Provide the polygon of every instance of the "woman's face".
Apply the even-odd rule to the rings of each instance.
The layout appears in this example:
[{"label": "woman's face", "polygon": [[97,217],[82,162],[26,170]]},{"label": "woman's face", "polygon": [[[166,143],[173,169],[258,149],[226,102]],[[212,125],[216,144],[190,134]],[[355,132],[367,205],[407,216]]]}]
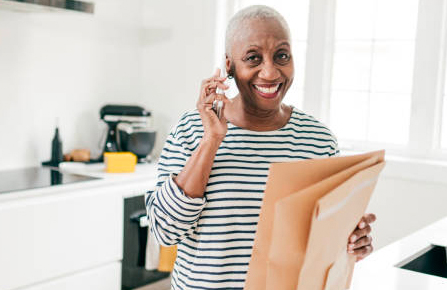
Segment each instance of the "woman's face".
[{"label": "woman's face", "polygon": [[255,109],[260,110],[271,110],[279,108],[282,100],[293,81],[294,73],[294,68],[289,37],[284,28],[274,19],[255,19],[246,21],[242,26],[242,29],[237,33],[233,43],[230,58],[227,58],[227,70],[232,69],[237,86],[244,102]]}]

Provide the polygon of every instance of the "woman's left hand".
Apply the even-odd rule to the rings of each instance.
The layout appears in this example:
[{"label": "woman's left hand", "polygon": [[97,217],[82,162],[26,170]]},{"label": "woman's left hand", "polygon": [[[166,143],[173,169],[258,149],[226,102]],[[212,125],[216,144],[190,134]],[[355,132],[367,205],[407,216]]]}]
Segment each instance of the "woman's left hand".
[{"label": "woman's left hand", "polygon": [[376,220],[376,216],[373,214],[365,214],[360,221],[355,229],[350,236],[348,242],[348,247],[347,249],[348,253],[352,254],[356,256],[356,261],[360,261],[370,254],[373,250],[372,239],[370,235],[371,231],[371,226],[369,225]]}]

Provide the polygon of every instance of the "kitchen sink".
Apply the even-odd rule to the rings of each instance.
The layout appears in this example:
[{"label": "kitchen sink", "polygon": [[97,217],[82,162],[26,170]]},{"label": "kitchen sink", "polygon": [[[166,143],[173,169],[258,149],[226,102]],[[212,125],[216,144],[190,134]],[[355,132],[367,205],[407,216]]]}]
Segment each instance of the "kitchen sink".
[{"label": "kitchen sink", "polygon": [[446,247],[435,245],[431,245],[418,252],[396,265],[396,267],[425,274],[432,275],[444,278],[447,278],[447,258]]}]

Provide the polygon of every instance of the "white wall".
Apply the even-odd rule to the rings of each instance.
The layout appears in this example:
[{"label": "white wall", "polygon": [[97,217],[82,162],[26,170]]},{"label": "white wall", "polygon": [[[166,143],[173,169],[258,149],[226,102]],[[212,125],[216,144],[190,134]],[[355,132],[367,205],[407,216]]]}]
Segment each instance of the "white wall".
[{"label": "white wall", "polygon": [[436,221],[447,216],[447,177],[447,169],[446,165],[440,162],[431,162],[408,159],[396,158],[390,156],[386,157],[387,164],[382,172],[368,208],[368,212],[372,212],[376,214],[378,219],[373,225],[373,232],[374,244],[376,248],[380,248]]},{"label": "white wall", "polygon": [[16,12],[8,10],[0,10],[0,170],[28,166],[34,166],[50,157],[51,141],[57,116],[59,121],[64,151],[67,152],[74,148],[96,149],[100,136],[99,108],[106,103],[138,103],[142,90],[140,41],[142,17],[142,1],[98,0],[96,4],[95,15],[61,12]]},{"label": "white wall", "polygon": [[150,110],[154,112],[154,122],[158,130],[157,144],[155,150],[156,154],[160,152],[167,133],[185,112],[195,108],[202,79],[210,77],[214,69],[215,11],[216,1],[203,0],[187,1],[170,0],[160,1],[149,0],[145,2],[144,17],[144,34],[142,38],[143,88],[143,98],[142,103]]},{"label": "white wall", "polygon": [[390,178],[385,176],[381,178],[374,193],[369,206],[369,212],[373,212],[377,215],[378,219],[373,225],[373,235],[375,248],[379,248],[410,234],[417,230],[422,228],[429,224],[447,216],[447,184],[428,182],[423,182],[407,179]]}]

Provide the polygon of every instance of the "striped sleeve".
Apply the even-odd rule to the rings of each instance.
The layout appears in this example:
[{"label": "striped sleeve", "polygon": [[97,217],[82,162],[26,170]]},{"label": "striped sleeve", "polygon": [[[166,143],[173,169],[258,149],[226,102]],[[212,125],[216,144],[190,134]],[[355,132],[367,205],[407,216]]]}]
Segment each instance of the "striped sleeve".
[{"label": "striped sleeve", "polygon": [[[294,125],[301,129],[306,127],[307,129],[311,128],[311,130],[305,133],[312,134],[318,133],[323,134],[330,138],[326,140],[329,142],[328,153],[329,157],[336,157],[340,155],[340,152],[337,139],[334,133],[324,124],[312,116],[301,111],[295,108],[296,115],[291,118]],[[299,121],[299,124],[296,123]]]},{"label": "striped sleeve", "polygon": [[177,128],[169,134],[158,163],[158,177],[156,187],[153,192],[148,192],[146,200],[146,207],[151,228],[159,244],[166,246],[175,245],[192,234],[197,226],[197,222],[206,203],[205,198],[189,198],[174,180],[175,176],[182,170],[192,152],[183,146],[177,133],[179,128]]},{"label": "striped sleeve", "polygon": [[333,133],[331,131],[332,138],[333,148],[332,146],[330,153],[328,154],[332,157],[336,157],[340,156],[340,152],[337,139]]}]

